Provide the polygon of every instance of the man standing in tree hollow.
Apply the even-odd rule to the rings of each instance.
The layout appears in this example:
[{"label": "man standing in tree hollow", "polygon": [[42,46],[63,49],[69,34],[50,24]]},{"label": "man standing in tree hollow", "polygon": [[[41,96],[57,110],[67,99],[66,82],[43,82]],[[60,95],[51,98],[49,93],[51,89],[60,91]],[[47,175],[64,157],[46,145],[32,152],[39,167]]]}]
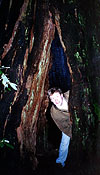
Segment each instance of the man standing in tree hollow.
[{"label": "man standing in tree hollow", "polygon": [[51,112],[51,116],[54,121],[59,129],[62,131],[62,136],[60,145],[59,150],[59,155],[57,159],[56,158],[56,163],[61,165],[63,167],[65,166],[65,162],[67,158],[68,154],[68,150],[70,141],[70,139],[72,136],[72,122],[70,118],[70,114],[68,110],[68,103],[69,95],[69,91],[67,91],[67,92],[63,94],[61,90],[62,89],[56,88],[52,88],[48,90],[48,95],[50,99],[53,104],[50,111]]}]

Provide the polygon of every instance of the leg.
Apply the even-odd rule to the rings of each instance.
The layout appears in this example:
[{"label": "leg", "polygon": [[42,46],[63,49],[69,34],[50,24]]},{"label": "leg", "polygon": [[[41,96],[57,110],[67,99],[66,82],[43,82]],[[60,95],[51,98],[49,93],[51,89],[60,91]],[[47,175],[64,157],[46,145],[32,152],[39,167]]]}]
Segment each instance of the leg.
[{"label": "leg", "polygon": [[67,158],[68,154],[68,149],[70,141],[70,137],[65,134],[62,132],[62,137],[59,150],[59,156],[56,160],[56,163],[61,163],[63,167],[65,166],[65,162]]}]

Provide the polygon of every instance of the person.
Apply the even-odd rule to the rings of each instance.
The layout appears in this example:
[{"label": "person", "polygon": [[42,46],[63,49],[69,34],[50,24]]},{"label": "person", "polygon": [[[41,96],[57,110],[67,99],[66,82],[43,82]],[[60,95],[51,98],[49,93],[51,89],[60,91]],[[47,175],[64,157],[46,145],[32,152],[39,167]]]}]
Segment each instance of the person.
[{"label": "person", "polygon": [[48,90],[48,96],[50,100],[53,104],[50,110],[51,116],[54,121],[58,127],[61,131],[62,132],[62,136],[60,145],[59,150],[59,155],[57,159],[56,160],[57,165],[61,165],[61,167],[64,167],[65,166],[65,162],[67,158],[68,154],[68,150],[70,142],[70,140],[72,137],[72,122],[70,118],[70,115],[68,107],[69,91],[67,91],[67,92],[63,94],[61,90],[62,89],[56,88],[52,88]]}]

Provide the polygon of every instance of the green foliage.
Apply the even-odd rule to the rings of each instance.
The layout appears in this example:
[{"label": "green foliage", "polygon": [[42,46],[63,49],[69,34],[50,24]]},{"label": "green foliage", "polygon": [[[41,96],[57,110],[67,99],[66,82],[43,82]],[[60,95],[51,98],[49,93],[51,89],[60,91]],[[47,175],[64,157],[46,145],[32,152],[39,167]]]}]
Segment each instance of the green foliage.
[{"label": "green foliage", "polygon": [[78,62],[82,63],[82,58],[79,53],[78,50],[74,55],[77,59]]},{"label": "green foliage", "polygon": [[78,129],[79,125],[80,117],[79,119],[76,111],[75,109],[74,113],[75,117],[75,123]]},{"label": "green foliage", "polygon": [[86,53],[85,49],[82,49],[82,57],[85,58],[86,58]]},{"label": "green foliage", "polygon": [[[10,87],[12,87],[14,90],[17,90],[17,85],[15,83],[10,82],[9,78],[7,78],[7,76],[1,71],[1,69],[5,69],[10,67],[5,67],[4,66],[0,68],[0,75],[1,75],[1,78],[0,79],[2,81],[2,84],[4,86],[4,92],[6,92],[6,88],[8,90],[11,91],[11,88]],[[8,85],[10,85],[8,86]],[[10,86],[10,87],[9,87]]]},{"label": "green foliage", "polygon": [[10,144],[9,141],[3,138],[4,139],[0,140],[0,148],[6,147],[5,146],[10,148],[13,149],[14,149],[13,145]]},{"label": "green foliage", "polygon": [[11,88],[8,87],[7,90],[10,91],[11,91]]},{"label": "green foliage", "polygon": [[69,0],[68,3],[70,4],[74,3],[74,0]]},{"label": "green foliage", "polygon": [[97,52],[100,47],[100,45],[97,40],[95,35],[93,35],[92,38],[92,43],[95,50],[96,48]]},{"label": "green foliage", "polygon": [[83,16],[79,13],[78,14],[78,21],[81,26],[81,27],[85,28],[85,20]]},{"label": "green foliage", "polygon": [[3,73],[0,69],[0,75],[4,74]]},{"label": "green foliage", "polygon": [[94,105],[95,112],[98,117],[99,122],[100,120],[100,105],[99,107],[98,103],[94,103],[93,105]]}]

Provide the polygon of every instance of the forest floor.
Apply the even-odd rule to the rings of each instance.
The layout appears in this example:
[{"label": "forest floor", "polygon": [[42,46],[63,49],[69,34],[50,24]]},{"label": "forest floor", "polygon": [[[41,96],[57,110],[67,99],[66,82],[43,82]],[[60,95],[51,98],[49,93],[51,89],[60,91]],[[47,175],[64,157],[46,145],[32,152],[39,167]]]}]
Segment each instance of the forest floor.
[{"label": "forest floor", "polygon": [[60,175],[100,175],[100,157],[94,155],[93,157],[93,154],[88,158],[84,156],[84,158],[82,159],[77,160],[75,156],[71,157],[71,154],[68,158],[66,162],[66,164],[64,168],[58,167],[56,163],[55,162],[56,158],[56,154],[55,157],[53,151],[51,155],[45,155],[45,156],[40,158],[40,163],[37,169],[34,174],[37,175],[57,175],[55,174]]},{"label": "forest floor", "polygon": [[14,161],[12,156],[5,162],[0,161],[0,175],[38,175],[100,175],[100,133],[100,123],[99,125],[98,132],[97,147],[97,151],[90,154],[89,157],[83,155],[79,155],[77,158],[76,156],[71,154],[71,152],[69,152],[68,158],[66,162],[66,164],[64,168],[57,167],[55,161],[57,157],[58,151],[59,150],[53,149],[49,151],[44,154],[41,154],[37,156],[39,162],[38,166],[36,170],[32,170],[29,166],[22,166],[16,157],[16,161]]},{"label": "forest floor", "polygon": [[38,158],[39,163],[37,168],[36,170],[32,170],[30,166],[27,166],[19,165],[19,162],[16,161],[16,164],[11,157],[11,161],[6,162],[5,166],[1,167],[0,169],[2,169],[3,171],[0,170],[0,175],[100,175],[100,146],[99,149],[99,155],[98,153],[93,155],[93,153],[89,158],[85,158],[85,156],[82,160],[81,157],[78,161],[75,156],[71,155],[68,158],[66,162],[66,164],[64,168],[58,167],[57,166],[55,162],[57,155],[58,152],[55,150],[53,150],[49,153],[44,154],[46,155],[39,155]]},{"label": "forest floor", "polygon": [[97,141],[95,150],[94,150],[90,153],[89,154],[85,153],[80,154],[80,152],[76,157],[76,153],[73,153],[70,151],[67,159],[65,167],[63,168],[58,167],[56,163],[55,164],[56,157],[57,159],[58,151],[56,150],[52,150],[43,156],[44,155],[40,155],[38,158],[39,160],[39,164],[37,170],[32,174],[37,175],[100,175],[100,123],[99,123],[97,131]]}]

